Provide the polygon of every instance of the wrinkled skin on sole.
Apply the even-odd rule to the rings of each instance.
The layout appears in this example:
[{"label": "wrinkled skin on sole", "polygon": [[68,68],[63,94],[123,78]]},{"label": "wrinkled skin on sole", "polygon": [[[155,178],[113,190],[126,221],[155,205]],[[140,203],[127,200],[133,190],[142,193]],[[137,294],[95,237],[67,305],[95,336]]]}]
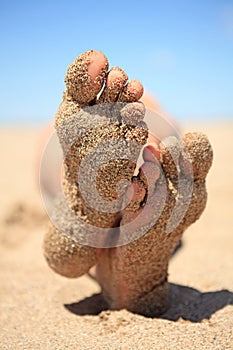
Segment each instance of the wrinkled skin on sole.
[{"label": "wrinkled skin on sole", "polygon": [[[64,155],[64,193],[69,206],[78,217],[95,228],[118,228],[118,235],[114,238],[115,246],[106,248],[96,247],[80,244],[70,232],[75,228],[83,236],[88,235],[84,226],[73,223],[73,227],[69,226],[73,219],[69,217],[63,202],[59,202],[55,208],[55,216],[65,218],[62,230],[51,223],[44,240],[44,255],[50,267],[59,274],[68,277],[78,277],[88,272],[91,267],[96,266],[96,279],[101,286],[104,297],[112,309],[125,309],[145,315],[152,316],[161,314],[169,305],[169,285],[167,279],[167,272],[169,259],[187,227],[197,220],[205,208],[207,198],[205,179],[212,162],[213,154],[211,146],[206,136],[201,133],[187,133],[181,141],[172,136],[159,144],[148,146],[149,153],[144,152],[144,162],[136,175],[135,170],[138,157],[148,138],[147,126],[143,121],[145,110],[144,105],[138,101],[143,93],[142,84],[136,80],[127,81],[128,77],[122,69],[115,67],[108,71],[108,60],[101,52],[90,50],[77,58],[68,68],[66,78],[66,90],[61,104],[55,117],[55,125]],[[101,159],[103,152],[108,161],[100,166],[95,180],[100,199],[114,203],[112,212],[101,212],[98,199],[94,206],[83,197],[77,177],[86,156],[96,149],[96,159]],[[117,242],[122,235],[132,237],[127,244],[119,246]],[[181,218],[175,225],[169,221],[175,208],[177,218],[181,212]],[[119,192],[115,189],[119,180],[127,180]],[[92,169],[86,167],[86,178],[92,178]],[[85,189],[88,199],[93,196],[88,184]],[[140,226],[137,222],[136,217],[140,217]],[[130,222],[131,231],[126,228]],[[146,210],[145,202],[150,202]],[[135,238],[135,232],[141,233]],[[163,206],[160,198],[164,197]],[[118,147],[110,146],[117,143]]]}]

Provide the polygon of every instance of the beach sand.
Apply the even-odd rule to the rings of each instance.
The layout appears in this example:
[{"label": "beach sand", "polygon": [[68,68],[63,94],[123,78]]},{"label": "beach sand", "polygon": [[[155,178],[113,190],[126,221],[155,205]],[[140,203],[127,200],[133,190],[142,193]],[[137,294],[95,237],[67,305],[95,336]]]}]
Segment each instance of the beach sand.
[{"label": "beach sand", "polygon": [[187,125],[186,129],[190,131],[204,131],[208,136],[214,149],[214,163],[207,178],[208,200],[207,208],[199,220],[185,232],[181,247],[171,260],[169,270],[169,277],[172,293],[171,305],[167,312],[159,318],[148,318],[125,311],[112,311],[104,310],[104,304],[99,294],[100,290],[96,282],[87,276],[72,280],[61,277],[49,269],[43,257],[42,242],[48,219],[41,203],[36,166],[38,155],[39,133],[38,129],[0,129],[1,174],[0,179],[0,276],[0,349],[35,349],[144,349],[217,349],[222,350],[233,349],[233,226],[232,222],[233,204],[233,149],[232,145],[233,135],[233,122],[193,126]]}]

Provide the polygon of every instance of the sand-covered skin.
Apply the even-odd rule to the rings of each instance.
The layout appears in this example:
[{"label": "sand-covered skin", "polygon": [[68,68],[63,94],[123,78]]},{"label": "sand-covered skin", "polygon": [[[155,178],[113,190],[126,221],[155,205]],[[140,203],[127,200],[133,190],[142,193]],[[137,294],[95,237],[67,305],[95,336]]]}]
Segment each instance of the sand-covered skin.
[{"label": "sand-covered skin", "polygon": [[[93,227],[100,227],[109,228],[118,226],[121,205],[127,184],[126,184],[119,195],[116,190],[116,183],[121,180],[131,180],[140,151],[147,140],[148,132],[142,121],[145,111],[141,104],[136,102],[143,93],[143,88],[141,83],[135,79],[130,81],[126,84],[128,77],[124,71],[118,67],[113,67],[107,74],[108,66],[108,61],[105,55],[99,51],[89,50],[78,57],[68,67],[65,79],[66,87],[62,100],[55,117],[55,125],[57,133],[64,155],[64,192],[69,205],[80,219]],[[46,259],[52,269],[59,273],[68,277],[79,277],[89,270],[97,261],[97,253],[95,249],[82,246],[69,237],[66,233],[70,230],[80,233],[78,237],[88,235],[85,225],[76,225],[76,216],[73,221],[73,225],[70,229],[66,226],[72,219],[69,214],[69,207],[66,215],[65,205],[60,203],[54,211],[57,218],[64,218],[62,226],[58,228],[50,224],[44,242],[44,250]],[[85,189],[81,190],[80,180],[77,182],[77,174],[80,174],[81,163],[88,153],[97,150],[96,160],[90,161],[90,166],[85,169],[85,178],[95,180],[95,173],[93,176],[93,164],[99,169],[96,178],[96,186],[101,195],[99,201],[116,201],[112,212],[97,210],[101,207],[93,190],[95,184],[83,182]],[[119,98],[121,102],[119,107],[124,110],[121,118],[120,110],[111,104]],[[134,123],[124,123],[130,113],[134,118]],[[97,95],[100,91],[104,82],[107,82],[98,101],[96,101]],[[104,157],[104,165],[97,167],[96,163]],[[124,102],[131,102],[131,113],[127,107]],[[80,193],[85,193],[88,198],[87,202]],[[101,105],[101,101],[111,103]],[[91,205],[90,200],[94,200],[95,204]],[[97,238],[101,241],[106,238]]]},{"label": "sand-covered skin", "polygon": [[[136,240],[127,245],[109,251],[103,251],[98,260],[97,269],[97,276],[103,289],[104,295],[113,309],[125,309],[149,316],[159,315],[166,310],[172,293],[169,288],[167,272],[169,259],[187,227],[198,219],[206,206],[207,196],[205,185],[205,178],[211,165],[213,155],[210,143],[205,135],[201,133],[189,133],[184,136],[184,141],[190,150],[189,154],[194,168],[193,178],[180,173],[180,182],[182,186],[180,200],[176,196],[178,187],[174,180],[176,167],[173,166],[174,161],[180,162],[181,157],[185,159],[188,155],[183,155],[179,144],[168,142],[169,147],[160,146],[161,150],[162,166],[166,176],[170,181],[170,187],[167,193],[164,206],[161,211],[163,192],[163,184],[156,163],[153,170],[150,163],[143,163],[141,170],[148,166],[151,172],[147,182],[152,181],[156,178],[155,188],[147,200],[150,204],[148,210],[145,210],[140,221],[141,226],[146,225],[160,212],[155,224]],[[136,212],[143,212],[139,202],[138,207],[134,207],[126,208],[123,213],[121,224],[121,233],[128,234],[128,227],[124,232],[124,225],[129,221],[129,217],[134,220]],[[174,216],[175,221],[181,210],[186,206],[184,217],[178,224],[173,225],[169,233],[166,231],[175,205],[179,201],[180,207]],[[185,204],[190,193],[192,193],[190,203]],[[137,225],[133,225],[132,232],[139,230]],[[140,181],[146,181],[140,171]]]},{"label": "sand-covered skin", "polygon": [[[65,79],[66,87],[62,102],[55,117],[55,127],[64,155],[64,192],[67,200],[62,199],[54,206],[53,221],[45,235],[44,245],[44,255],[50,267],[56,272],[67,277],[80,277],[96,264],[96,276],[110,309],[119,310],[125,308],[130,311],[149,316],[159,315],[167,309],[169,301],[168,267],[169,259],[180,240],[184,231],[199,218],[205,207],[207,199],[205,180],[212,163],[213,151],[207,136],[202,133],[187,133],[181,142],[174,135],[164,139],[153,152],[156,157],[152,162],[145,161],[136,176],[135,169],[139,154],[148,139],[147,125],[143,122],[145,110],[142,103],[137,101],[143,95],[143,85],[134,78],[126,84],[128,77],[122,69],[114,67],[107,73],[108,61],[105,55],[98,51],[90,50],[76,58],[73,63],[69,65]],[[132,202],[122,207],[130,181],[132,184],[131,189],[135,190]],[[119,181],[124,181],[119,193]],[[120,100],[120,106],[114,103]],[[76,114],[70,114],[77,108]],[[101,91],[99,99],[97,95]]]},{"label": "sand-covered skin", "polygon": [[[203,125],[193,128],[189,125],[186,130],[200,130],[208,134],[214,149],[215,158],[212,169],[207,180],[208,192],[208,202],[206,210],[199,221],[187,230],[183,240],[183,246],[172,259],[169,266],[169,281],[174,284],[172,304],[167,313],[159,318],[148,318],[125,311],[100,311],[102,306],[99,296],[92,296],[100,291],[98,285],[87,276],[74,280],[65,279],[51,271],[44,260],[41,247],[45,228],[47,223],[39,195],[35,167],[38,131],[8,130],[0,130],[0,152],[4,171],[0,183],[1,196],[0,231],[1,248],[0,263],[1,286],[0,293],[0,325],[1,349],[35,349],[47,350],[80,349],[184,349],[231,350],[233,346],[233,280],[232,189],[233,166],[229,161],[233,156],[233,148],[228,146],[233,137],[233,124],[208,126]],[[14,158],[16,142],[19,156]]]}]

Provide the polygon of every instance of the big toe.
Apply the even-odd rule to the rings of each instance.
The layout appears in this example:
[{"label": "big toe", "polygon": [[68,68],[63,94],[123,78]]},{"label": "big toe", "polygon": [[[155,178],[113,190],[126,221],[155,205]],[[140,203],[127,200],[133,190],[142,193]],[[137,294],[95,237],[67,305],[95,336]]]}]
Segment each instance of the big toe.
[{"label": "big toe", "polygon": [[192,175],[195,180],[202,180],[204,181],[207,174],[211,166],[213,158],[213,151],[210,143],[206,135],[202,133],[198,132],[191,132],[193,133],[188,133],[184,135],[183,140],[184,146],[184,150],[181,155],[180,166],[181,170],[186,176],[190,176],[190,168],[192,171],[191,177]]},{"label": "big toe", "polygon": [[67,89],[67,93],[73,101],[75,101],[81,105],[87,104],[95,99],[95,98],[102,88],[104,80],[108,70],[108,62],[107,58],[104,54],[99,51],[91,50],[83,53],[74,60],[74,62],[69,65],[66,76],[65,80]]}]

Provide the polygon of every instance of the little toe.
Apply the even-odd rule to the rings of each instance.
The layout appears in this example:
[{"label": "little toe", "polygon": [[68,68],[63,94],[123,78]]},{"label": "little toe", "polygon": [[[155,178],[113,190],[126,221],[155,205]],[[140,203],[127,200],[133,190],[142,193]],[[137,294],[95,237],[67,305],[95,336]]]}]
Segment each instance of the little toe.
[{"label": "little toe", "polygon": [[123,108],[121,108],[120,112],[122,119],[123,122],[128,125],[132,125],[136,126],[138,124],[144,119],[145,113],[145,107],[143,103],[141,102],[134,102],[130,103],[124,104]]},{"label": "little toe", "polygon": [[101,95],[98,100],[98,103],[109,103],[114,102],[117,100],[118,96],[122,90],[128,79],[127,75],[121,68],[117,67],[112,67],[114,68],[111,68],[108,74],[107,74],[105,87]]},{"label": "little toe", "polygon": [[105,55],[99,51],[91,50],[83,53],[75,59],[73,63],[69,65],[66,76],[65,80],[67,89],[67,93],[72,99],[72,100],[77,102],[81,105],[85,105],[94,100],[97,95],[101,90],[103,85],[104,79],[107,73],[108,69],[108,61]]},{"label": "little toe", "polygon": [[138,80],[134,79],[132,80],[130,80],[126,86],[123,89],[118,99],[119,102],[135,102],[139,100],[142,96],[144,91],[142,84]]}]

